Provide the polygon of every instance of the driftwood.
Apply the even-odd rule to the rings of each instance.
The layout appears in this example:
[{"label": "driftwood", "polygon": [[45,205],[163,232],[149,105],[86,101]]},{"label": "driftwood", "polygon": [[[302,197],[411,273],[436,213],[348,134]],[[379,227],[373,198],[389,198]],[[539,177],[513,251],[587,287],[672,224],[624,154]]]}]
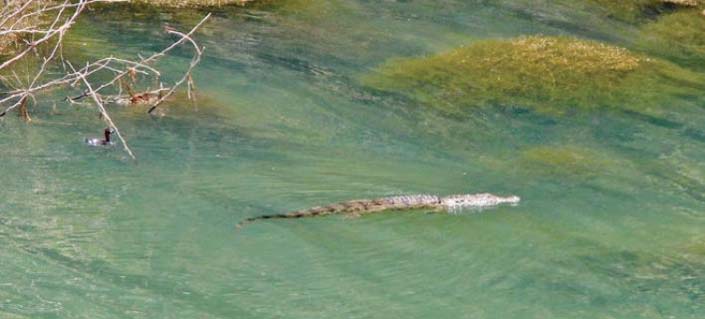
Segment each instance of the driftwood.
[{"label": "driftwood", "polygon": [[[90,98],[97,108],[103,120],[115,131],[125,150],[131,158],[136,159],[127,142],[110,116],[105,105],[111,103],[149,106],[148,114],[152,112],[167,99],[180,87],[185,84],[189,98],[193,98],[193,88],[192,71],[201,60],[204,50],[191,37],[209,18],[209,13],[187,33],[180,32],[171,28],[164,28],[167,34],[176,38],[174,42],[162,50],[147,57],[139,57],[134,60],[108,56],[81,66],[75,66],[61,54],[64,36],[88,6],[97,3],[111,3],[126,2],[130,0],[84,0],[59,2],[34,0],[6,0],[0,14],[0,39],[15,39],[15,52],[5,60],[0,60],[0,80],[10,91],[0,92],[0,118],[15,110],[27,121],[31,121],[28,105],[37,103],[37,99],[40,94],[59,87],[80,89],[81,93],[65,99],[72,104],[84,98]],[[194,50],[194,55],[182,77],[171,85],[166,86],[161,82],[162,72],[154,66],[155,62],[165,57],[173,50],[183,44],[191,45]],[[30,73],[19,77],[12,67],[24,59],[38,59],[40,62],[37,68]],[[158,88],[145,88],[136,92],[134,88],[145,82],[158,83]],[[63,70],[58,74],[48,71],[57,69]]]}]

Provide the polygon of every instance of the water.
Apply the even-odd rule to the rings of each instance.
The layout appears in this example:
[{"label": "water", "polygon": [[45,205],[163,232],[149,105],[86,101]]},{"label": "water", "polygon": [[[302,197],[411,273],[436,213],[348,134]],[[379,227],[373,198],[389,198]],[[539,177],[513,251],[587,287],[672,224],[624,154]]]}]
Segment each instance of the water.
[{"label": "water", "polygon": [[[181,98],[168,106],[165,117],[149,118],[142,110],[113,108],[112,113],[139,158],[133,163],[119,148],[104,150],[84,147],[82,137],[101,133],[103,127],[90,108],[47,103],[33,110],[34,123],[29,126],[11,117],[0,122],[0,318],[642,318],[701,318],[705,310],[705,177],[702,103],[693,97],[672,97],[670,110],[661,119],[609,111],[553,116],[513,110],[477,110],[465,116],[447,116],[402,96],[374,91],[361,85],[358,79],[389,58],[429,55],[480,39],[535,34],[565,34],[602,40],[640,50],[632,36],[638,32],[636,24],[606,19],[596,11],[573,10],[570,4],[482,1],[324,1],[310,0],[254,8],[219,10],[199,36],[208,54],[195,76],[201,98],[196,110]],[[257,222],[236,233],[234,225],[246,217],[294,210],[348,199],[419,193],[475,193],[517,194],[524,199],[519,206],[455,215],[399,212],[348,219],[341,217]],[[119,52],[153,52],[169,42],[159,33],[162,22],[187,28],[200,13],[132,14],[107,10],[92,13],[79,24],[69,42],[88,56]],[[541,162],[542,156],[555,150],[584,159],[573,161]],[[174,70],[190,58],[186,49],[169,62]]]}]

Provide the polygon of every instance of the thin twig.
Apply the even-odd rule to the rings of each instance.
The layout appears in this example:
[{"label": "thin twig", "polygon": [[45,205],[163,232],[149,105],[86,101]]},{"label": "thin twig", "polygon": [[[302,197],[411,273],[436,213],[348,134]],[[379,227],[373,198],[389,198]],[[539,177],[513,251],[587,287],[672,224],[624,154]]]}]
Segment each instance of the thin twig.
[{"label": "thin twig", "polygon": [[[136,158],[126,141],[108,113],[105,104],[126,101],[130,104],[146,103],[150,105],[149,114],[171,96],[186,82],[188,97],[192,100],[193,80],[193,70],[202,60],[203,50],[191,37],[212,15],[207,15],[188,32],[184,33],[170,29],[166,30],[168,34],[175,35],[179,38],[165,48],[145,58],[139,55],[137,61],[112,56],[99,59],[77,69],[62,56],[63,38],[89,4],[98,3],[110,3],[127,2],[131,0],[66,0],[62,3],[27,0],[16,6],[7,5],[0,10],[0,37],[16,39],[24,37],[31,38],[17,44],[20,48],[14,56],[0,63],[0,71],[8,70],[12,76],[0,76],[0,80],[11,90],[0,93],[0,107],[5,107],[0,114],[0,118],[19,107],[28,120],[27,105],[30,101],[36,105],[36,95],[50,90],[56,87],[85,87],[80,95],[66,99],[71,103],[90,96],[98,108],[102,116],[115,131],[125,150],[132,159]],[[160,80],[162,72],[153,64],[187,41],[194,49],[194,55],[182,77],[169,87],[164,87]],[[13,65],[19,61],[33,57],[39,47],[47,45],[52,42],[52,47],[45,56],[41,57],[41,62],[37,70],[30,77],[30,72],[26,71],[27,79],[23,80],[15,72]],[[151,79],[160,88],[135,91],[133,86],[139,84],[139,78]],[[64,67],[58,77],[46,79],[51,73],[52,65]],[[107,80],[91,82],[91,78],[105,73],[112,74]],[[109,88],[115,89],[119,94],[102,96],[102,92]],[[127,88],[128,96],[123,96],[123,87]],[[46,25],[36,21],[49,21]]]},{"label": "thin twig", "polygon": [[[90,83],[82,73],[77,73],[87,88],[88,91],[93,100],[96,105],[100,110],[103,120],[104,118],[112,130],[113,129],[118,137],[122,143],[124,149],[129,155],[133,160],[137,160],[134,154],[130,148],[127,142],[123,137],[118,128],[113,121],[109,115],[101,100],[93,89]],[[68,62],[69,67],[75,72],[73,65]]]}]

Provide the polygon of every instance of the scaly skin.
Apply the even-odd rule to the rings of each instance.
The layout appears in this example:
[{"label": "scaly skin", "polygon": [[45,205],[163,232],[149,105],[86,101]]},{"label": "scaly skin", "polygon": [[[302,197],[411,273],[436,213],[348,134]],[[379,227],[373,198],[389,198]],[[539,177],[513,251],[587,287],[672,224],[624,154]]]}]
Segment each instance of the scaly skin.
[{"label": "scaly skin", "polygon": [[282,214],[264,215],[245,219],[237,225],[238,229],[249,223],[260,220],[273,219],[285,219],[323,216],[335,214],[348,214],[354,216],[392,210],[410,210],[427,209],[437,211],[451,211],[467,208],[484,208],[496,206],[502,204],[517,204],[521,199],[516,196],[503,197],[487,193],[475,194],[453,195],[444,197],[440,197],[435,195],[415,195],[388,197],[370,200],[355,200],[349,201]]}]

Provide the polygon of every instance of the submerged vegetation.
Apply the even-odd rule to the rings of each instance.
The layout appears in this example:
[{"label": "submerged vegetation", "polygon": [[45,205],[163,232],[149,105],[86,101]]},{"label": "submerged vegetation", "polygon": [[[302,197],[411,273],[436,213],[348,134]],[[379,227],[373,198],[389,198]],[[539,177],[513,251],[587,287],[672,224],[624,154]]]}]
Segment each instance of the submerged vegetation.
[{"label": "submerged vegetation", "polygon": [[680,7],[697,7],[702,5],[702,1],[698,0],[588,0],[602,8],[607,15],[614,18],[625,21],[637,21],[642,20],[647,16]]},{"label": "submerged vegetation", "polygon": [[591,0],[589,1],[601,7],[608,16],[618,19],[628,21],[632,21],[640,19],[645,11],[656,8],[656,6],[659,6],[663,3],[659,0],[628,0],[624,1],[606,0]]},{"label": "submerged vegetation", "polygon": [[254,0],[137,0],[134,2],[157,6],[178,8],[197,7],[211,6],[234,5],[244,5]]},{"label": "submerged vegetation", "polygon": [[590,2],[597,4],[611,16],[620,20],[631,22],[637,22],[641,29],[641,33],[636,40],[639,49],[689,68],[703,69],[702,62],[705,58],[705,12],[705,1],[701,0],[636,0],[624,1],[602,0],[590,0]]},{"label": "submerged vegetation", "polygon": [[662,17],[655,21],[644,26],[643,31],[643,45],[648,51],[681,64],[702,69],[703,67],[702,62],[705,58],[705,18],[699,10],[683,10]]},{"label": "submerged vegetation", "polygon": [[576,147],[558,146],[536,146],[521,152],[520,161],[521,166],[529,169],[529,171],[546,175],[577,176],[587,176],[596,174],[608,167],[614,166],[614,161],[608,159],[593,151]]},{"label": "submerged vegetation", "polygon": [[652,59],[620,48],[593,41],[564,37],[532,36],[505,40],[484,40],[444,53],[429,57],[393,60],[383,65],[373,74],[362,78],[365,84],[381,90],[401,93],[448,112],[457,112],[463,107],[506,106],[528,107],[543,113],[562,114],[568,111],[616,107],[627,108],[637,99],[650,99],[656,101],[663,92],[654,95],[654,90],[644,91],[644,87],[657,88],[664,74],[678,74],[682,78],[696,79],[696,75],[669,63]]},{"label": "submerged vegetation", "polygon": [[[558,36],[529,36],[510,39],[478,41],[450,51],[427,57],[390,60],[362,78],[363,83],[378,90],[401,94],[449,113],[465,112],[469,108],[492,106],[529,108],[541,113],[557,115],[568,112],[612,108],[655,115],[663,114],[666,96],[697,96],[705,83],[705,77],[693,70],[701,70],[705,55],[705,29],[704,2],[697,0],[632,0],[628,1],[588,0],[617,20],[636,22],[641,30],[631,50],[590,40]],[[663,85],[670,81],[680,85]]]}]

